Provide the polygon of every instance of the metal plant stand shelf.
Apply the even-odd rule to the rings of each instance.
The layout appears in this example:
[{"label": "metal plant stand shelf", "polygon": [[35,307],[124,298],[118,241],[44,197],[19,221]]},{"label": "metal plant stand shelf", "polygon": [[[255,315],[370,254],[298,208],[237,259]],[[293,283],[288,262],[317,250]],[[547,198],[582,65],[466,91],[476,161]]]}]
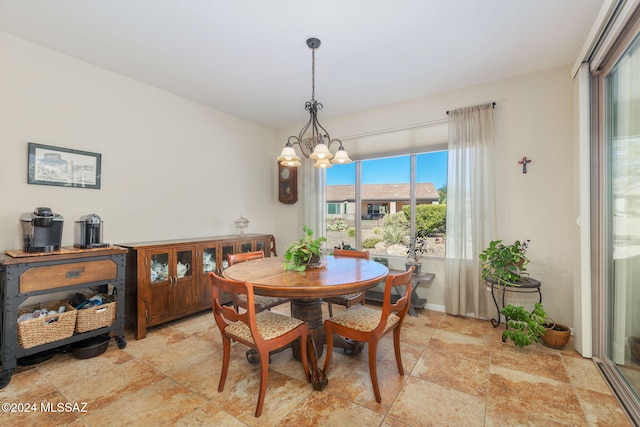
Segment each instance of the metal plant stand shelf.
[{"label": "metal plant stand shelf", "polygon": [[[497,310],[497,319],[492,317],[491,323],[494,328],[498,327],[501,322],[501,308],[496,300],[495,291],[496,289],[502,291],[502,299],[501,297],[502,309],[505,305],[505,296],[507,292],[522,293],[538,293],[539,297],[538,303],[541,303],[542,299],[541,290],[541,282],[535,279],[529,278],[518,281],[511,285],[507,285],[500,283],[495,278],[490,277],[485,280],[486,285],[490,287],[493,300]],[[505,329],[507,326],[508,317],[505,320]]]},{"label": "metal plant stand shelf", "polygon": [[[127,344],[124,336],[125,320],[124,311],[126,254],[128,250],[115,246],[106,248],[94,249],[79,249],[71,247],[65,247],[50,253],[26,254],[21,251],[13,250],[4,252],[8,256],[0,255],[0,299],[2,310],[0,318],[0,389],[8,385],[18,359],[105,334],[115,335],[118,348],[123,349]],[[115,320],[111,325],[81,333],[75,333],[70,337],[27,348],[21,347],[18,340],[17,322],[19,306],[32,296],[40,296],[67,291],[71,293],[82,289],[109,284],[113,286],[117,304]]]}]

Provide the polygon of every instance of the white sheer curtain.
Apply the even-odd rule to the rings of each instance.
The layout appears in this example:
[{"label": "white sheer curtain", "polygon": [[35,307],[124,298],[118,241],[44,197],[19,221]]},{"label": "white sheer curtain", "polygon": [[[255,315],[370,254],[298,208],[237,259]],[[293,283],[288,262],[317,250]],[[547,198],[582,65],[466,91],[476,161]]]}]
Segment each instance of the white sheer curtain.
[{"label": "white sheer curtain", "polygon": [[486,293],[480,279],[480,264],[478,255],[496,234],[495,208],[493,103],[449,111],[448,173],[447,188],[447,238],[445,264],[445,311],[450,314],[477,317],[487,317]]},{"label": "white sheer curtain", "polygon": [[[326,226],[323,214],[323,209],[325,205],[325,195],[323,174],[321,174],[321,170],[313,166],[313,161],[306,161],[302,168],[302,179],[303,185],[300,192],[302,194],[303,210],[303,223],[314,231],[314,238],[322,236],[326,236]],[[298,233],[302,235],[302,228]]]}]

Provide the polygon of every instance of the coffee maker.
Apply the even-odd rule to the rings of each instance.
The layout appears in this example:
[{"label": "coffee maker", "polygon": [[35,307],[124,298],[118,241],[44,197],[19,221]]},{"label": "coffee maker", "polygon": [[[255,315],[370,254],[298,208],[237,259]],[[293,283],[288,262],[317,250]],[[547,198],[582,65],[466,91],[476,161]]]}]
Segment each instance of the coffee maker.
[{"label": "coffee maker", "polygon": [[21,214],[20,219],[23,241],[23,250],[26,252],[48,252],[60,250],[63,225],[63,217],[55,213],[48,207],[36,207],[33,213],[25,213]]},{"label": "coffee maker", "polygon": [[74,247],[86,249],[89,248],[95,248],[108,247],[109,243],[102,243],[103,223],[100,217],[95,214],[89,214],[81,217],[80,220],[75,222],[75,238]]}]

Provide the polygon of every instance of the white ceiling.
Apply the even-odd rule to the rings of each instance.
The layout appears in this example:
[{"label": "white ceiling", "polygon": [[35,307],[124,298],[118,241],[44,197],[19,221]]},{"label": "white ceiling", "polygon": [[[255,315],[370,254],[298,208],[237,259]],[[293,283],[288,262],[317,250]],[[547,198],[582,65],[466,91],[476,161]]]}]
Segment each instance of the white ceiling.
[{"label": "white ceiling", "polygon": [[308,117],[303,104],[311,98],[311,51],[304,42],[311,36],[319,37],[323,44],[316,53],[316,99],[325,105],[319,119],[342,115],[575,62],[604,0],[324,0],[313,2],[298,0],[0,0],[0,30],[273,129],[279,129],[304,123]]}]

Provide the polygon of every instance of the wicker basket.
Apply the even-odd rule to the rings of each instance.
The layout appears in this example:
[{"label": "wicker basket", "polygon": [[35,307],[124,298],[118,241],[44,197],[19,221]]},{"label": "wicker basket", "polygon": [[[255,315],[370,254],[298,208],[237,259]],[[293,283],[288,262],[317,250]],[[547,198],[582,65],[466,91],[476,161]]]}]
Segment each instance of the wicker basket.
[{"label": "wicker basket", "polygon": [[37,318],[17,322],[18,337],[18,341],[21,347],[25,349],[71,337],[73,334],[76,321],[76,310],[70,305],[63,301],[51,302],[30,306],[26,306],[19,309],[19,316],[26,313],[32,312],[38,309],[56,310],[61,306],[65,306],[66,310],[65,312],[53,315],[42,316]]},{"label": "wicker basket", "polygon": [[116,302],[109,303],[103,304],[90,308],[77,310],[77,319],[75,329],[76,333],[81,333],[109,326],[114,323],[116,316]]}]

